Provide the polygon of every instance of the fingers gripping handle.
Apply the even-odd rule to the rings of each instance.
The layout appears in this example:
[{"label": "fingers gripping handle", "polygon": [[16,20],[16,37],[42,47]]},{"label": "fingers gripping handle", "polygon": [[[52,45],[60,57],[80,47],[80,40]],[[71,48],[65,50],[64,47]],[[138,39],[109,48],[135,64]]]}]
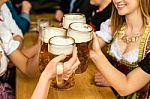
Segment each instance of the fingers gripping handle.
[{"label": "fingers gripping handle", "polygon": [[58,63],[56,69],[57,67],[57,77],[56,75],[57,86],[61,88],[63,85],[64,80],[62,79],[63,69],[63,63],[59,62],[61,63]]}]

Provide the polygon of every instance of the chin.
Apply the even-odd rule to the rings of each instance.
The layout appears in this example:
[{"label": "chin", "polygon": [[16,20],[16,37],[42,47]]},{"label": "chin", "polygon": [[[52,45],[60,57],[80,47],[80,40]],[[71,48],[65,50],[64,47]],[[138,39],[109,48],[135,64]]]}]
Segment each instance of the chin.
[{"label": "chin", "polygon": [[126,14],[121,13],[117,13],[121,16],[124,16]]},{"label": "chin", "polygon": [[124,12],[118,11],[118,13],[121,17],[122,16],[127,14]]}]

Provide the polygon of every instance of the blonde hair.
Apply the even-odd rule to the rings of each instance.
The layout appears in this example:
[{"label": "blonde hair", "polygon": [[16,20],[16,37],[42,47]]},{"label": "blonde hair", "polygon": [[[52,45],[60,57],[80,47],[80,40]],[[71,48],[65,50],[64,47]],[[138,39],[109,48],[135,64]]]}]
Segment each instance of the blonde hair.
[{"label": "blonde hair", "polygon": [[[120,16],[117,11],[117,10],[114,5],[113,3],[112,8],[111,23],[111,27],[112,33],[114,33],[121,28],[121,27],[125,22],[125,16]],[[143,25],[144,27],[147,23],[148,25],[148,23],[150,16],[150,0],[139,0],[139,4],[142,16],[144,25]]]}]

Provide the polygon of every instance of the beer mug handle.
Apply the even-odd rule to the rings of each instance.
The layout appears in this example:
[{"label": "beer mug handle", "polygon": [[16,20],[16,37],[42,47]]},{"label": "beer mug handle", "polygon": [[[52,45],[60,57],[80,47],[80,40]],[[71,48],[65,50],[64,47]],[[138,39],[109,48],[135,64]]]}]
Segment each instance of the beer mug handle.
[{"label": "beer mug handle", "polygon": [[57,71],[56,79],[57,85],[57,86],[61,88],[63,85],[64,80],[63,80],[62,76],[63,72],[63,63],[61,62],[59,63],[58,63],[56,67]]}]

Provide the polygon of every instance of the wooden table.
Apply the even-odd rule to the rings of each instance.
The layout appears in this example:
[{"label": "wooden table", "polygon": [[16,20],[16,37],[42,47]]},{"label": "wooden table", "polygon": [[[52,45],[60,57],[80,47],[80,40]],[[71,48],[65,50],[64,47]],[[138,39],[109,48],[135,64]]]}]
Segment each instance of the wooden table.
[{"label": "wooden table", "polygon": [[[95,71],[95,67],[93,63],[90,60],[88,63],[88,67],[87,71],[81,74],[76,74],[75,77],[75,86],[72,88],[68,90],[61,91],[55,90],[57,89],[50,88],[49,93],[48,99],[116,99],[116,98],[111,89],[112,88],[106,87],[99,87],[94,85],[93,79],[93,75]],[[31,95],[32,95],[33,91],[35,88],[38,81],[39,75],[37,77],[33,78],[29,78],[21,73],[18,69],[16,75],[16,99],[30,99]],[[28,47],[34,44],[34,42],[36,42],[38,34],[35,32],[29,32],[25,34],[25,46]]]},{"label": "wooden table", "polygon": [[[75,86],[72,88],[68,90],[60,91],[55,90],[57,89],[51,88],[50,87],[48,99],[116,99],[116,98],[111,89],[112,88],[106,87],[99,87],[94,85],[93,80],[93,74],[95,69],[93,63],[91,62],[89,62],[89,66],[86,72],[81,74],[76,74],[75,77]],[[36,85],[38,81],[38,78],[36,78],[32,79],[27,77],[18,71],[17,70],[16,93],[16,99],[30,99],[31,96]]]}]

